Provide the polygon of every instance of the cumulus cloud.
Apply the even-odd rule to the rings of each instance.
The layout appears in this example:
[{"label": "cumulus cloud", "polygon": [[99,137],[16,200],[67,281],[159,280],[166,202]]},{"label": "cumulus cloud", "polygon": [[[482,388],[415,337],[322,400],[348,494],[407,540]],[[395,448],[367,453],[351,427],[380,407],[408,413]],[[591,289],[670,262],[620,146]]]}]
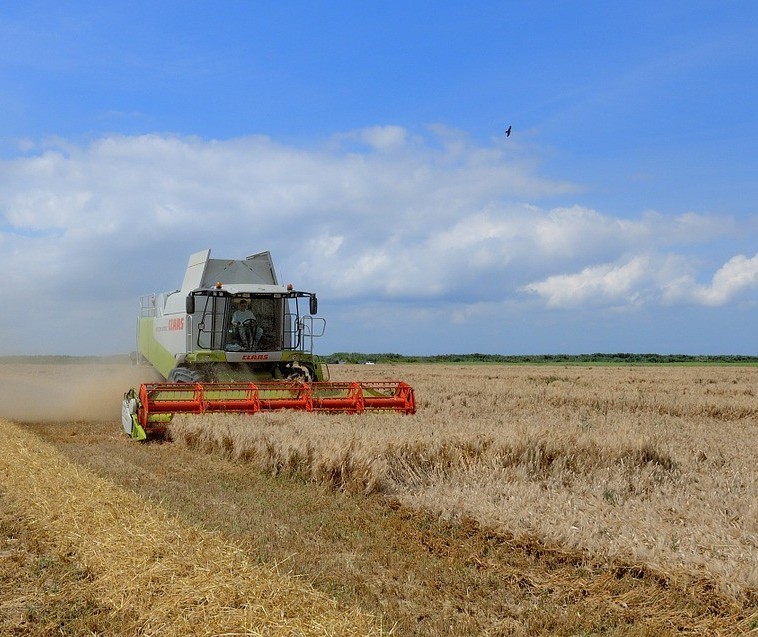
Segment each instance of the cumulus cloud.
[{"label": "cumulus cloud", "polygon": [[[179,286],[188,255],[209,246],[217,257],[240,258],[260,250],[272,250],[280,277],[335,301],[358,306],[382,301],[407,303],[406,316],[442,303],[454,321],[461,325],[504,303],[511,307],[537,298],[546,308],[631,306],[684,303],[723,304],[756,290],[758,257],[726,255],[727,261],[711,276],[693,256],[693,248],[739,231],[737,221],[691,212],[676,216],[650,211],[630,219],[570,203],[579,186],[540,176],[537,157],[514,156],[506,145],[477,146],[461,133],[438,127],[416,134],[394,125],[337,134],[319,147],[294,147],[261,135],[218,141],[168,135],[108,136],[81,147],[59,139],[0,164],[0,265],[19,305],[44,299],[74,326],[81,319],[84,332],[98,333],[84,307],[98,307],[97,321],[107,314],[107,307],[125,307],[140,294]],[[42,335],[40,326],[22,325],[7,315],[0,326],[8,335],[23,330]],[[133,317],[107,319],[119,333],[131,334]],[[569,203],[548,207],[539,204],[557,196]],[[713,276],[709,285],[696,283]]]},{"label": "cumulus cloud", "polygon": [[649,276],[649,260],[645,257],[636,257],[621,265],[612,265],[606,264],[584,268],[580,273],[550,276],[543,281],[529,284],[522,289],[537,294],[544,298],[548,307],[557,308],[624,303],[625,304],[636,304],[640,299],[640,283]]},{"label": "cumulus cloud", "polygon": [[707,306],[722,306],[744,296],[746,292],[758,289],[758,254],[749,259],[743,255],[737,255],[730,259],[713,274],[710,284],[705,285],[699,284],[690,276],[683,276],[673,280],[664,292],[664,301],[668,303],[689,303]]},{"label": "cumulus cloud", "polygon": [[521,288],[525,292],[541,297],[548,308],[573,308],[585,306],[600,307],[636,306],[641,304],[722,306],[742,297],[750,291],[758,289],[758,254],[751,259],[738,255],[730,259],[713,274],[710,284],[698,284],[692,273],[693,267],[692,260],[680,255],[670,254],[659,254],[654,256],[646,255],[635,256],[624,261],[589,266],[576,273],[554,275],[542,280],[529,283]]}]

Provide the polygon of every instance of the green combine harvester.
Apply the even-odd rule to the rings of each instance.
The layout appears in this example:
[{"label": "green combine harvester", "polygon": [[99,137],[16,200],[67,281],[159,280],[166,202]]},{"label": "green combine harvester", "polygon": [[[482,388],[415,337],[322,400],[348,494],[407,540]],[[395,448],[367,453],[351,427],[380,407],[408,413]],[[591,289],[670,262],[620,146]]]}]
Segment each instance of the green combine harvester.
[{"label": "green combine harvester", "polygon": [[391,411],[409,414],[415,413],[414,389],[402,381],[350,382],[330,382],[328,368],[313,352],[313,341],[325,332],[325,319],[316,317],[318,304],[316,295],[279,284],[270,253],[261,252],[241,260],[211,259],[209,249],[190,256],[181,290],[141,296],[137,330],[137,362],[151,364],[167,381],[143,384],[126,392],[122,406],[122,422],[125,432],[132,438],[143,439],[164,433],[174,413],[253,413],[286,409],[336,413],[362,413],[368,411]]}]

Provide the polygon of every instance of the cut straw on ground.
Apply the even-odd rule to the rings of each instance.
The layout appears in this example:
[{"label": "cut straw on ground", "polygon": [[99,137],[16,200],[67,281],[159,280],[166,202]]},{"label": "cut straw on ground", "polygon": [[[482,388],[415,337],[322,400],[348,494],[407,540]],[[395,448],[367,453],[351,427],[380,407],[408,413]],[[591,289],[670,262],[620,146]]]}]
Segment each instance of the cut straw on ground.
[{"label": "cut straw on ground", "polygon": [[217,535],[189,527],[132,493],[96,476],[85,468],[70,463],[51,446],[13,424],[0,420],[0,491],[35,532],[51,540],[60,554],[72,558],[91,576],[97,599],[117,621],[123,634],[156,635],[369,635],[381,633],[377,621],[356,611],[338,608],[335,602],[300,580],[278,573],[274,568],[253,563],[240,549],[221,541]]}]

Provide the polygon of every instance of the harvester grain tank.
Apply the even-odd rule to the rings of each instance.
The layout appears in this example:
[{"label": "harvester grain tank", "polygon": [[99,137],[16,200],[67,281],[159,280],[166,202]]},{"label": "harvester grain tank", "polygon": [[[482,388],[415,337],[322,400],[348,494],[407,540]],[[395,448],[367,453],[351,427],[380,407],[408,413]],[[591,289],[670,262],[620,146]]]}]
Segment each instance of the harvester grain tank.
[{"label": "harvester grain tank", "polygon": [[152,365],[167,382],[146,383],[125,393],[122,409],[122,421],[125,433],[139,440],[163,431],[174,413],[200,413],[216,412],[249,413],[287,409],[311,411],[358,413],[374,411],[416,412],[413,388],[401,381],[349,382],[330,382],[328,368],[313,351],[314,340],[324,334],[325,320],[316,316],[318,305],[315,293],[295,290],[293,286],[279,284],[270,252],[261,252],[240,260],[210,259],[210,249],[190,255],[181,290],[141,296],[137,330],[137,359]]}]

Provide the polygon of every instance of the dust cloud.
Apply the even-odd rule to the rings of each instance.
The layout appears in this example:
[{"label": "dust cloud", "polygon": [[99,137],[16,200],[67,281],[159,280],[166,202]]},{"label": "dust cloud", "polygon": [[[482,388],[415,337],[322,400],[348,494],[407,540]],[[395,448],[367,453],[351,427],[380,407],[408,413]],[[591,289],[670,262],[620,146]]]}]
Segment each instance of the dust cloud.
[{"label": "dust cloud", "polygon": [[122,396],[128,389],[144,382],[154,382],[162,379],[150,366],[136,366],[128,364],[15,364],[0,364],[0,417],[18,422],[101,422],[120,421]]}]

